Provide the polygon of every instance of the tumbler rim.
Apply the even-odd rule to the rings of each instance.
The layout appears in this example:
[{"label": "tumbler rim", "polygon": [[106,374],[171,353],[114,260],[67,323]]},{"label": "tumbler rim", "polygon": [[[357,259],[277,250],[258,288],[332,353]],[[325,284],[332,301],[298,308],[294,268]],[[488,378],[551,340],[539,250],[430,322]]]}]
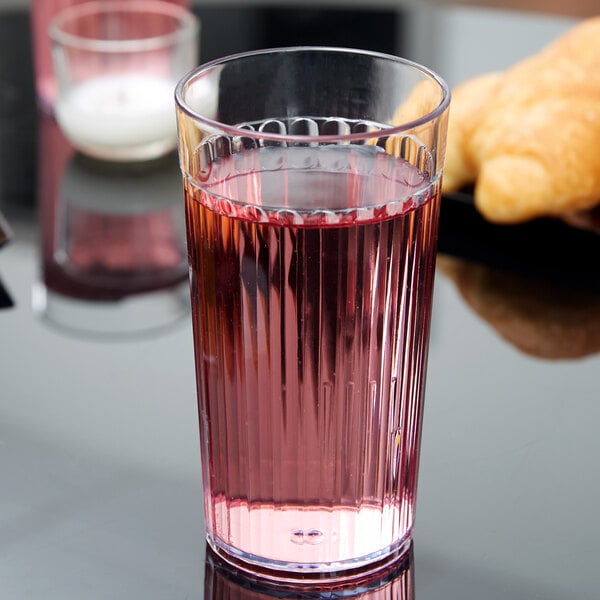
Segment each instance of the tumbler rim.
[{"label": "tumbler rim", "polygon": [[[48,34],[53,43],[76,49],[106,53],[127,53],[153,51],[172,46],[186,39],[197,35],[200,27],[199,21],[193,13],[184,7],[160,0],[114,0],[104,1],[92,0],[62,10],[51,21],[48,30]],[[139,38],[123,39],[110,39],[99,37],[87,37],[64,31],[64,26],[76,19],[94,14],[107,15],[116,11],[124,13],[145,15],[149,14],[170,17],[179,24],[174,31],[160,35]]]},{"label": "tumbler rim", "polygon": [[[271,141],[308,143],[315,142],[333,142],[366,140],[399,134],[436,120],[446,111],[450,104],[451,94],[449,87],[442,77],[431,69],[414,61],[387,53],[346,47],[300,45],[296,46],[271,48],[237,53],[209,61],[195,68],[180,79],[175,89],[175,100],[179,109],[189,117],[213,130],[231,135]],[[237,60],[270,54],[298,53],[301,52],[317,52],[362,55],[393,62],[409,68],[424,75],[439,86],[442,93],[440,101],[435,108],[417,119],[407,121],[396,126],[386,127],[384,131],[376,131],[345,134],[307,135],[260,132],[234,125],[229,125],[205,116],[191,108],[185,100],[184,95],[187,87],[193,80],[203,73]]]}]

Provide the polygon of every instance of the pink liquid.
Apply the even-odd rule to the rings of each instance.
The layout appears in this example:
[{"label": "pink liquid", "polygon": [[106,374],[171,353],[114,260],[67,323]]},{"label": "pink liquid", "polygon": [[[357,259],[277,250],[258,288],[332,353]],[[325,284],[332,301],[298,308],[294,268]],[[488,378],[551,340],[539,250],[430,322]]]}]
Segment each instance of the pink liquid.
[{"label": "pink liquid", "polygon": [[193,314],[208,537],[212,545],[253,564],[292,571],[345,569],[369,563],[402,548],[410,537],[413,521],[440,191],[411,165],[368,148],[331,147],[252,150],[212,164],[210,184],[199,190],[190,180],[185,183]]}]

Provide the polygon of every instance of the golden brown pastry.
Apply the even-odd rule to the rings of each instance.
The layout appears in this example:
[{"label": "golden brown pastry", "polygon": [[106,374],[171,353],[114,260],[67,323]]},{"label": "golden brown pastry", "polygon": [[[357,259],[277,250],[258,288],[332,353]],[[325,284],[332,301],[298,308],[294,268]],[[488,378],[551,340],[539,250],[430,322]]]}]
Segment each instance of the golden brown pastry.
[{"label": "golden brown pastry", "polygon": [[446,192],[454,191],[466,184],[475,183],[475,205],[488,220],[501,223],[517,223],[539,216],[558,216],[569,211],[587,210],[600,202],[600,16],[580,23],[539,53],[503,72],[479,76],[454,89],[450,115],[444,186]]},{"label": "golden brown pastry", "polygon": [[[440,104],[441,98],[440,86],[434,81],[424,80],[416,84],[406,99],[396,107],[391,121],[395,126],[417,120],[431,112]],[[390,155],[401,156],[410,160],[405,143],[405,135],[401,134],[397,136],[390,136],[386,142],[386,150]],[[429,122],[412,128],[410,133],[422,144],[431,149],[435,134]],[[447,119],[447,112],[441,119]],[[377,143],[376,139],[369,143]]]},{"label": "golden brown pastry", "polygon": [[449,121],[443,184],[444,191],[455,191],[466,185],[473,183],[477,175],[477,168],[467,150],[467,145],[484,116],[484,110],[494,95],[502,79],[501,73],[490,73],[473,78],[458,86],[452,92],[452,98]]}]

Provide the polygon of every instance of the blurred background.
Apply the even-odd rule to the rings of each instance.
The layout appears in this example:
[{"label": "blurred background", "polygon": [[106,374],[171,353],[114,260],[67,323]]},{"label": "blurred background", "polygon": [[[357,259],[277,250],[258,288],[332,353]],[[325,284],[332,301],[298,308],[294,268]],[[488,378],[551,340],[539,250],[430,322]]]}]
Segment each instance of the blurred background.
[{"label": "blurred background", "polygon": [[[200,61],[205,61],[235,52],[267,47],[303,44],[317,44],[353,47],[398,54],[425,64],[442,75],[451,86],[477,73],[503,68],[536,51],[574,23],[578,14],[593,13],[587,2],[562,3],[533,0],[518,3],[519,11],[491,6],[469,6],[446,1],[430,2],[399,0],[278,0],[203,0],[193,3],[193,10],[202,20]],[[0,149],[0,202],[15,202],[12,212],[28,211],[33,202],[35,183],[31,177],[37,136],[31,51],[27,44],[19,43],[29,32],[28,0],[0,0],[0,10],[3,14],[0,25],[0,126],[4,132]],[[490,4],[516,4],[498,0]],[[552,16],[540,11],[549,7]]]}]

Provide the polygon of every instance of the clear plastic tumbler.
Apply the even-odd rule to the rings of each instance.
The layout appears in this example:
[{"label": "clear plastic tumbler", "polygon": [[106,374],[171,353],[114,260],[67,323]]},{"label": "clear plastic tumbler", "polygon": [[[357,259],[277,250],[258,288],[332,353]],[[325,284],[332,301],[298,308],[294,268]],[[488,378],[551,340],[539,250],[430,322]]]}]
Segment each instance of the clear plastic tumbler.
[{"label": "clear plastic tumbler", "polygon": [[177,91],[180,160],[184,180],[207,536],[215,552],[237,566],[275,580],[347,578],[384,567],[407,550],[413,525],[435,260],[438,217],[449,98],[447,85],[429,69],[396,57],[356,50],[306,47],[262,51],[229,57],[203,65],[180,81]]}]

